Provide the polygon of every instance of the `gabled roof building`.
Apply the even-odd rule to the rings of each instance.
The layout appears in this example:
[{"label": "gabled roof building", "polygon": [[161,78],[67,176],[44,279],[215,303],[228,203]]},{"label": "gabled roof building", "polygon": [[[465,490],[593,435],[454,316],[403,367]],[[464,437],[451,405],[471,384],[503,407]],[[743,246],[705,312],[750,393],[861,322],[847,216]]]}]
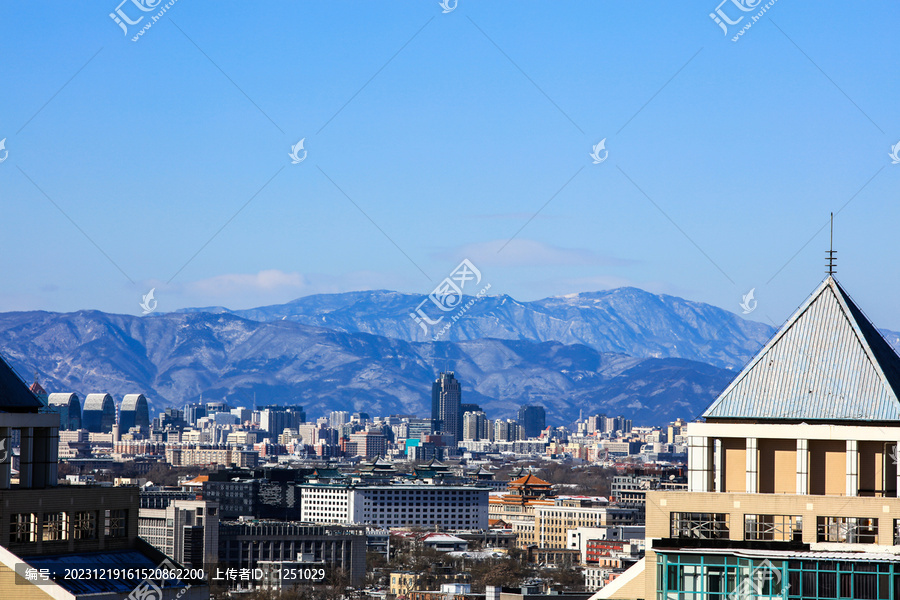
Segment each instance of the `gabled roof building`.
[{"label": "gabled roof building", "polygon": [[900,599],[900,507],[897,460],[900,440],[900,359],[835,278],[829,275],[704,413],[702,421],[688,424],[688,491],[648,491],[646,498],[647,553],[645,559],[598,593],[595,598],[769,598],[808,599],[831,598]]}]

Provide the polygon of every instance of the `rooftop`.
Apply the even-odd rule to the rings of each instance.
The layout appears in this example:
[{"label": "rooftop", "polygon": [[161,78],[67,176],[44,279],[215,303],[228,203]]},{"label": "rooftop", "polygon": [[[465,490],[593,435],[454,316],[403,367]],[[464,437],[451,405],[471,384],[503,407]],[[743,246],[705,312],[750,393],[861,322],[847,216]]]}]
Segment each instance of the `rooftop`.
[{"label": "rooftop", "polygon": [[709,420],[744,419],[799,422],[900,421],[900,358],[835,279],[829,275],[781,329],[747,365],[702,416]]}]

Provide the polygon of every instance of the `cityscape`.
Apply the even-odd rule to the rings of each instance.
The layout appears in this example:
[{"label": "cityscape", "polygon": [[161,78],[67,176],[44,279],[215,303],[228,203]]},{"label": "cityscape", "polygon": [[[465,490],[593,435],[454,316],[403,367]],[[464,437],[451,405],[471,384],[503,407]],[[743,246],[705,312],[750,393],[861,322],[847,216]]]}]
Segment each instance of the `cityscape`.
[{"label": "cityscape", "polygon": [[64,4],[37,0],[0,6],[0,191],[0,600],[900,600],[900,285],[895,257],[900,161],[900,79],[892,77],[900,4],[877,0],[860,9],[828,0],[812,5],[760,0],[635,5],[628,2],[288,2],[215,4],[164,0],[99,0]]}]

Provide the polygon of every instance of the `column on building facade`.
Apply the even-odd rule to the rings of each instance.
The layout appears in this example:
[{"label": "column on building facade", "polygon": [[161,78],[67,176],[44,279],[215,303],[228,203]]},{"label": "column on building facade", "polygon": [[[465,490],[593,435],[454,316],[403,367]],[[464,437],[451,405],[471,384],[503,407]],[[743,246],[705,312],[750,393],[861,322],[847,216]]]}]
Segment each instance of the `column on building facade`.
[{"label": "column on building facade", "polygon": [[10,438],[11,432],[11,428],[7,427],[0,427],[0,460],[0,485],[0,489],[9,489],[10,485],[12,454],[12,442]]},{"label": "column on building facade", "polygon": [[758,439],[748,437],[746,440],[746,493],[757,493],[758,489],[758,454],[757,450],[758,446]]},{"label": "column on building facade", "polygon": [[714,439],[713,457],[714,461],[714,482],[713,480],[714,491],[719,492],[724,491],[724,473],[723,469],[724,461],[724,453],[722,439]]},{"label": "column on building facade", "polygon": [[710,438],[703,436],[688,436],[688,479],[689,491],[700,492],[712,491],[712,474],[713,464],[712,455],[714,448],[710,444]]},{"label": "column on building facade", "polygon": [[846,496],[858,496],[858,444],[857,440],[847,440],[845,453],[846,457]]},{"label": "column on building facade", "polygon": [[900,457],[900,440],[894,446],[890,455],[889,459],[893,462],[896,473],[896,497],[900,497],[900,464],[898,464],[898,457]]},{"label": "column on building facade", "polygon": [[19,429],[20,433],[19,479],[19,488],[31,488],[33,484],[33,462],[34,458],[33,427],[23,427]]},{"label": "column on building facade", "polygon": [[796,485],[796,494],[808,494],[809,487],[808,483],[809,475],[809,462],[808,447],[809,443],[807,439],[796,439],[796,445],[797,474]]}]

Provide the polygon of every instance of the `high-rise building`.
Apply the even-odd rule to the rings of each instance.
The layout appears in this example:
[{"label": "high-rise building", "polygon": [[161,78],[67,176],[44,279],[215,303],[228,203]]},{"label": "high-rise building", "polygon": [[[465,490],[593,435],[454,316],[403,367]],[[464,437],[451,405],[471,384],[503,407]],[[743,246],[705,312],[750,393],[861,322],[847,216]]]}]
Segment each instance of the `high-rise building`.
[{"label": "high-rise building", "polygon": [[545,407],[538,405],[526,405],[521,407],[518,412],[518,422],[524,428],[525,436],[528,438],[538,437],[546,426],[546,418]]},{"label": "high-rise building", "polygon": [[127,433],[131,427],[141,427],[145,433],[149,428],[149,412],[147,400],[142,394],[129,394],[124,396],[123,400],[120,407],[118,424],[122,433]]},{"label": "high-rise building", "polygon": [[466,412],[463,416],[463,439],[466,440],[476,441],[488,439],[487,426],[488,421],[484,412],[478,411],[476,412]]},{"label": "high-rise building", "polygon": [[203,417],[207,416],[206,405],[202,403],[195,403],[186,405],[184,409],[184,420],[191,425],[196,425],[197,420]]},{"label": "high-rise building", "polygon": [[48,395],[48,410],[51,412],[57,412],[60,416],[60,430],[76,430],[81,429],[82,425],[81,405],[77,395],[73,393],[54,393]]},{"label": "high-rise building", "polygon": [[109,394],[99,393],[86,395],[82,419],[82,426],[90,432],[97,433],[110,433],[114,424],[116,424],[116,408],[112,398]]},{"label": "high-rise building", "polygon": [[285,407],[281,406],[271,406],[260,409],[260,428],[268,432],[270,438],[275,439],[286,429],[297,429],[300,424],[305,422],[305,412],[302,407],[296,406]]},{"label": "high-rise building", "polygon": [[342,426],[348,423],[350,418],[350,415],[348,411],[332,411],[329,415],[329,426],[333,429],[339,430]]},{"label": "high-rise building", "polygon": [[461,388],[452,371],[442,372],[432,385],[432,428],[434,432],[445,432],[455,435],[457,440],[462,440]]},{"label": "high-rise building", "polygon": [[520,439],[520,426],[518,422],[514,420],[508,419],[505,420],[497,419],[494,424],[494,441],[516,441]]}]

